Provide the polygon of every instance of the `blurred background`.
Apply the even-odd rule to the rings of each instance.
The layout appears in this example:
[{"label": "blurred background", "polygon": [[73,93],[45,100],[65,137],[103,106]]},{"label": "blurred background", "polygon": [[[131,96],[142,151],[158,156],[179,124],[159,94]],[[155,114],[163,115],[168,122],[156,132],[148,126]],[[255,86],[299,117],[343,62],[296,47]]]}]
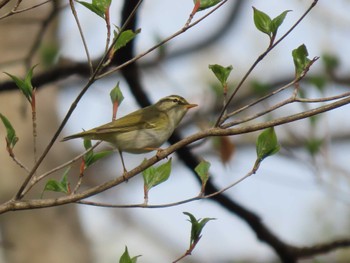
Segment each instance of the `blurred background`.
[{"label": "blurred background", "polygon": [[[20,257],[19,252],[30,248],[37,262],[80,262],[117,262],[127,245],[130,255],[141,255],[138,262],[172,262],[188,249],[190,234],[190,224],[183,212],[187,211],[199,218],[211,217],[217,219],[208,223],[203,231],[203,235],[193,254],[180,262],[280,262],[276,253],[269,245],[258,240],[256,234],[244,220],[214,201],[204,200],[173,207],[158,209],[113,209],[74,205],[65,206],[60,208],[8,213],[0,216],[2,262],[30,262],[25,253]],[[225,192],[226,196],[257,215],[271,232],[288,244],[302,247],[349,237],[350,229],[350,188],[348,160],[350,156],[349,125],[347,118],[350,108],[346,106],[311,119],[275,127],[282,148],[279,153],[264,160],[256,174]],[[291,10],[278,31],[277,38],[289,29],[309,7],[312,1],[268,1],[229,1],[203,21],[166,44],[161,51],[157,50],[138,61],[142,86],[152,102],[171,94],[178,94],[199,105],[186,116],[178,130],[183,137],[211,126],[222,107],[222,95],[217,87],[218,83],[208,65],[234,66],[229,81],[230,88],[234,88],[255,60],[268,46],[268,37],[254,27],[252,5],[273,18],[286,10]],[[311,68],[307,80],[301,83],[305,98],[316,98],[337,95],[348,91],[349,83],[347,79],[350,63],[348,58],[350,21],[348,12],[350,1],[320,1],[312,11],[290,35],[260,63],[245,83],[232,104],[231,110],[246,104],[261,96],[261,87],[267,92],[287,84],[294,76],[292,50],[305,43],[310,57],[321,57]],[[78,29],[67,3],[53,2],[60,5],[59,15],[45,32],[44,45],[39,50],[57,45],[56,65],[74,65],[72,72],[53,77],[56,81],[37,90],[39,139],[39,153],[44,148],[74,100],[87,81],[84,70],[74,70],[87,61]],[[251,170],[256,159],[255,144],[258,133],[228,137],[220,143],[217,139],[208,139],[190,149],[195,155],[211,163],[212,183],[220,189],[241,178]],[[140,107],[122,74],[117,72],[94,83],[78,105],[63,132],[62,137],[109,122],[113,113],[109,93],[118,81],[125,98],[118,111],[120,117]],[[144,2],[139,10],[137,26],[142,32],[135,38],[135,54],[141,53],[182,28],[194,7],[191,0],[169,1],[153,0]],[[24,73],[23,66],[16,62],[31,54],[25,51],[23,55],[15,49],[24,50],[23,43],[30,40],[27,31],[31,24],[24,21],[44,20],[52,10],[47,4],[40,7],[41,13],[31,11],[0,20],[1,31],[10,37],[0,47],[4,55],[1,62],[2,71]],[[149,200],[150,204],[166,204],[196,196],[200,190],[200,185],[194,175],[174,153],[172,172],[169,180],[151,190]],[[20,139],[17,154],[30,165],[31,158],[30,119],[25,121],[21,112],[24,103],[15,92],[1,92],[0,112],[7,116],[16,111],[17,115],[12,117]],[[105,48],[106,28],[103,20],[76,2],[76,11],[93,60],[100,58]],[[91,199],[96,201],[114,204],[135,204],[143,202],[143,179],[138,176],[128,182]],[[117,153],[99,162],[87,171],[83,185],[84,189],[120,175],[122,171],[119,157]],[[8,179],[20,170],[4,152],[1,156],[1,200],[9,200],[22,178]],[[52,153],[41,169],[50,169],[84,150],[81,140],[66,143],[57,142]],[[315,105],[292,104],[257,120],[262,121],[306,110]],[[316,258],[320,262],[346,262],[350,256],[350,249],[342,249]],[[288,97],[289,92],[278,95],[243,113],[240,117],[248,116],[267,108]],[[113,1],[111,9],[111,23],[120,26],[123,1]],[[153,156],[155,152],[141,155],[124,154],[128,169],[138,165],[145,158]],[[48,253],[46,258],[39,252],[53,240],[62,240],[61,244],[50,244],[52,253],[67,254],[67,259],[62,255],[56,259]],[[337,58],[340,62],[335,72],[326,71],[325,57]],[[23,33],[9,31],[10,27],[21,28]],[[207,10],[196,14],[194,20],[205,14]],[[39,51],[32,59],[41,60]],[[323,85],[315,85],[315,80],[322,80]],[[7,82],[6,76],[1,76],[0,81]],[[315,257],[302,262],[314,262]],[[33,216],[34,226],[28,223]],[[14,54],[3,51],[13,49]],[[21,43],[18,48],[12,43]]]}]

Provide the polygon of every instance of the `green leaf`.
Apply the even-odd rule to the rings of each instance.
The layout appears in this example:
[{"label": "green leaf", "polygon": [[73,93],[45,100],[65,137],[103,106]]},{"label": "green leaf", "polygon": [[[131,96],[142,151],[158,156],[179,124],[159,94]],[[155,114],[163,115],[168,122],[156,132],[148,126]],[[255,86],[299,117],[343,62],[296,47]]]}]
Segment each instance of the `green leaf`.
[{"label": "green leaf", "polygon": [[33,89],[32,82],[31,84],[34,69],[36,66],[35,64],[27,73],[23,81],[22,79],[21,79],[16,76],[10,74],[5,72],[4,73],[11,77],[14,82],[15,82],[17,87],[20,89],[30,103],[32,100],[33,93]]},{"label": "green leaf", "polygon": [[201,180],[203,185],[205,185],[208,180],[209,176],[209,169],[211,165],[210,163],[204,160],[203,159],[195,168],[195,172],[197,173]]},{"label": "green leaf", "polygon": [[334,55],[330,54],[324,54],[322,57],[322,59],[327,71],[333,71],[338,68],[340,64],[339,59],[339,58]]},{"label": "green leaf", "polygon": [[45,186],[41,196],[41,199],[45,191],[50,191],[59,192],[67,194],[70,192],[69,185],[67,178],[68,172],[69,174],[70,167],[68,167],[64,173],[61,180],[59,181],[57,181],[53,179],[48,180],[48,181]]},{"label": "green leaf", "polygon": [[[116,42],[114,46],[115,51],[116,51],[125,46],[132,40],[136,37],[136,35],[140,33],[141,31],[141,29],[139,29],[134,32],[132,30],[128,30],[121,32],[119,37]],[[118,34],[115,30],[114,32],[114,37],[115,39],[118,35]]]},{"label": "green leaf", "polygon": [[324,143],[324,139],[312,138],[307,141],[305,146],[309,153],[313,156],[314,156],[321,151],[320,150]]},{"label": "green leaf", "polygon": [[254,23],[255,25],[258,30],[270,36],[271,36],[272,31],[271,30],[271,25],[272,21],[271,19],[268,15],[261,11],[253,7],[254,15],[253,13]]},{"label": "green leaf", "polygon": [[265,158],[274,154],[278,152],[280,148],[275,131],[273,127],[270,127],[263,131],[258,137],[256,144],[257,157],[259,162],[263,160]]},{"label": "green leaf", "polygon": [[53,43],[49,43],[42,45],[40,48],[40,59],[44,66],[49,67],[47,66],[52,66],[56,61],[59,54],[59,49],[57,44]]},{"label": "green leaf", "polygon": [[0,117],[6,129],[7,134],[6,137],[6,141],[8,145],[11,149],[14,147],[18,140],[18,138],[14,129],[10,122],[5,116],[0,113]]},{"label": "green leaf", "polygon": [[229,67],[224,67],[220,65],[216,64],[212,65],[209,65],[209,69],[211,69],[213,73],[214,73],[216,77],[220,82],[222,86],[225,86],[227,84],[227,80],[233,68],[232,65],[228,66]]},{"label": "green leaf", "polygon": [[310,116],[308,119],[310,123],[311,126],[314,127],[319,123],[320,117],[322,115],[313,115],[315,116]]},{"label": "green leaf", "polygon": [[76,1],[81,4],[87,8],[91,11],[99,16],[104,19],[105,19],[105,15],[110,6],[111,2],[111,0],[93,0],[92,3],[90,3],[82,1]]},{"label": "green leaf", "polygon": [[270,29],[273,35],[276,35],[277,33],[277,31],[280,26],[283,22],[288,12],[292,11],[291,10],[287,10],[283,12],[278,16],[276,17],[271,21],[270,28]]},{"label": "green leaf", "polygon": [[[200,6],[198,10],[199,11],[201,11],[214,6],[223,0],[199,0],[200,1]],[[195,5],[198,0],[194,0],[193,0],[193,2]]]},{"label": "green leaf", "polygon": [[198,242],[201,237],[201,234],[204,227],[209,221],[214,220],[216,219],[214,218],[209,218],[199,219],[197,220],[191,213],[187,212],[183,212],[183,214],[187,215],[190,219],[189,222],[191,222],[191,232],[190,243],[191,245]]},{"label": "green leaf", "polygon": [[[86,163],[88,163],[90,159],[92,159],[94,154],[93,151],[94,150],[91,150],[89,151],[84,155],[85,167],[87,167]],[[85,150],[87,150],[91,148],[92,146],[91,140],[84,138],[83,142]]]},{"label": "green leaf", "polygon": [[318,90],[322,92],[325,88],[327,83],[327,78],[324,76],[312,76],[308,78],[309,83],[313,84]]},{"label": "green leaf", "polygon": [[100,10],[102,10],[105,14],[108,9],[109,9],[111,4],[111,0],[93,0],[92,3],[95,6]]},{"label": "green leaf", "polygon": [[[103,158],[104,158],[113,153],[113,151],[103,151],[96,153],[95,154],[93,150],[89,150],[84,156],[84,160],[85,164],[84,168],[86,168],[90,166],[94,163]],[[84,148],[87,150],[91,148],[92,147],[91,140],[87,139],[84,139]]]},{"label": "green leaf", "polygon": [[16,76],[13,75],[6,72],[3,72],[7,75],[12,78],[16,85],[22,92],[29,101],[31,98],[31,92],[26,85],[24,80],[22,80]]},{"label": "green leaf", "polygon": [[139,255],[132,258],[130,256],[126,245],[125,250],[123,254],[120,258],[119,263],[135,263],[137,262],[137,258],[141,256]]},{"label": "green leaf", "polygon": [[87,139],[84,138],[83,142],[85,150],[87,150],[91,148],[92,146],[91,140]]},{"label": "green leaf", "polygon": [[157,167],[150,167],[143,171],[144,184],[145,188],[149,189],[165,181],[169,178],[171,171],[171,164],[172,158],[170,158],[166,163],[162,164]]},{"label": "green leaf", "polygon": [[104,158],[108,156],[114,152],[112,151],[100,151],[102,152],[94,153],[93,154],[88,160],[85,160],[85,168],[89,167],[90,166],[99,160]]},{"label": "green leaf", "polygon": [[112,103],[118,102],[118,105],[122,104],[121,103],[124,99],[124,97],[121,91],[119,86],[119,82],[118,82],[115,87],[111,90],[110,95],[110,96]]},{"label": "green leaf", "polygon": [[99,16],[104,19],[104,11],[99,8],[99,7],[94,5],[91,3],[86,2],[82,1],[76,1],[81,4],[87,8],[91,11]]},{"label": "green leaf", "polygon": [[296,77],[300,77],[309,66],[311,61],[311,60],[307,58],[308,54],[308,52],[306,47],[304,44],[293,50],[292,53],[293,58],[295,67]]}]

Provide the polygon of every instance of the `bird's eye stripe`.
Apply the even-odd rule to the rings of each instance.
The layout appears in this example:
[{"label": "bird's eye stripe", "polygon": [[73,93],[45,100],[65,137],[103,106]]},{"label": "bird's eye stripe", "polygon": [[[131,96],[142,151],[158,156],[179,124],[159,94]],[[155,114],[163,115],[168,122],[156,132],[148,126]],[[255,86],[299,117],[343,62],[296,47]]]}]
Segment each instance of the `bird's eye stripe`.
[{"label": "bird's eye stripe", "polygon": [[162,99],[161,101],[165,101],[164,102],[166,101],[178,104],[179,105],[184,105],[188,104],[186,100],[182,98],[180,98],[176,96],[169,96],[167,97]]}]

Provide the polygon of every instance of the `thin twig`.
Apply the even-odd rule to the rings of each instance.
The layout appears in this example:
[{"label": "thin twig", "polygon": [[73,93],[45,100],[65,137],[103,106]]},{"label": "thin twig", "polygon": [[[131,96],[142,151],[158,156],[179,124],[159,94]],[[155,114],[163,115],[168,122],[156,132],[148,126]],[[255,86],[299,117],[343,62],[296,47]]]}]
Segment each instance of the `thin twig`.
[{"label": "thin twig", "polygon": [[85,175],[80,175],[77,183],[74,189],[71,193],[71,195],[74,195],[79,189],[82,183],[84,176]]},{"label": "thin twig", "polygon": [[251,116],[246,117],[242,119],[238,119],[224,124],[220,127],[224,128],[228,128],[236,125],[239,124],[245,123],[249,121],[253,120],[262,116],[275,110],[293,102],[294,102],[294,99],[291,97],[287,99],[282,101],[263,111],[257,113]]},{"label": "thin twig", "polygon": [[99,141],[91,147],[82,153],[78,155],[70,160],[56,167],[49,171],[48,171],[41,175],[33,178],[26,189],[24,190],[23,195],[27,194],[32,188],[34,185],[46,177],[68,166],[74,163],[78,160],[82,158],[85,154],[94,149],[103,142]]},{"label": "thin twig", "polygon": [[35,53],[39,48],[42,43],[42,41],[46,31],[53,20],[58,14],[58,10],[59,10],[58,6],[56,2],[58,0],[52,1],[53,6],[51,11],[48,15],[41,23],[41,27],[37,34],[33,43],[30,49],[29,50],[27,55],[25,59],[25,63],[27,64],[27,68],[30,68],[32,59]]},{"label": "thin twig", "polygon": [[[19,6],[18,2],[17,4],[12,10],[0,17],[0,21],[1,20],[8,17],[16,14],[21,13],[32,10],[48,3],[49,2],[53,1],[51,0],[47,0],[43,2],[38,4],[35,4],[32,6],[18,10],[17,10]],[[10,1],[5,0],[5,4]],[[1,5],[4,3],[0,3],[0,9],[2,7]]]},{"label": "thin twig", "polygon": [[350,92],[348,92],[338,95],[315,99],[310,99],[295,97],[296,94],[294,94],[290,97],[278,103],[263,111],[248,117],[242,119],[238,119],[224,124],[221,128],[227,128],[253,120],[273,111],[286,105],[289,104],[297,102],[304,103],[316,103],[332,101],[337,100],[348,97],[350,96]]},{"label": "thin twig", "polygon": [[296,83],[296,80],[294,80],[284,86],[254,101],[232,112],[226,115],[227,117],[228,118],[229,118],[240,113],[249,108],[271,97],[287,89],[292,86]]},{"label": "thin twig", "polygon": [[162,204],[154,205],[149,205],[144,203],[138,204],[123,205],[119,204],[111,204],[99,202],[90,201],[82,200],[77,201],[76,203],[81,204],[93,206],[112,208],[165,208],[177,206],[195,201],[206,199],[209,199],[215,196],[223,193],[237,185],[249,177],[254,173],[253,169],[252,171],[248,172],[246,175],[227,186],[215,192],[208,195],[200,195],[190,198],[175,202],[171,203]]},{"label": "thin twig", "polygon": [[191,24],[187,26],[184,27],[152,47],[136,56],[135,57],[116,67],[97,76],[97,79],[99,79],[107,76],[110,75],[131,64],[150,53],[171,40],[187,31],[189,29],[196,25],[220,8],[223,5],[228,1],[224,0],[212,10],[206,14],[202,16],[202,17]]},{"label": "thin twig", "polygon": [[191,254],[200,240],[201,238],[201,236],[200,236],[192,243],[191,241],[189,249],[187,249],[187,251],[181,256],[172,262],[173,263],[177,263],[179,262],[186,257],[190,255],[191,255]]},{"label": "thin twig", "polygon": [[16,11],[23,0],[17,0],[16,4],[15,5],[12,10],[14,13]]},{"label": "thin twig", "polygon": [[122,183],[126,180],[130,179],[140,173],[140,172],[156,163],[160,160],[165,158],[172,153],[184,146],[207,137],[218,136],[225,136],[249,133],[284,124],[304,119],[341,107],[350,103],[350,97],[346,97],[346,98],[309,110],[295,114],[269,121],[266,122],[258,123],[243,127],[238,127],[225,129],[216,127],[194,134],[174,144],[141,164],[132,170],[123,174],[123,175],[97,186],[92,187],[74,195],[61,197],[56,199],[32,200],[27,200],[13,199],[1,205],[0,206],[0,214],[8,211],[50,207],[75,202],[95,195],[105,191]]},{"label": "thin twig", "polygon": [[295,98],[295,102],[308,103],[315,103],[326,102],[334,100],[337,100],[346,97],[350,96],[350,92],[346,92],[339,95],[332,96],[320,98],[315,99],[301,98]]},{"label": "thin twig", "polygon": [[[89,88],[95,81],[97,75],[103,64],[103,62],[109,53],[105,53],[103,57],[85,86],[78,95],[70,107],[64,118],[59,126],[56,131],[51,140],[40,157],[37,162],[33,167],[31,171],[20,187],[18,191],[13,199],[18,200],[23,197],[23,193],[26,187],[32,178],[38,168],[47,155],[50,150],[68,121],[73,112],[77,106],[81,99]],[[140,0],[138,5],[136,6],[134,12],[138,9],[142,1]],[[126,27],[127,23],[123,23],[122,30]]]},{"label": "thin twig", "polygon": [[275,95],[292,86],[294,86],[293,94],[287,99],[281,102],[280,102],[269,108],[264,111],[258,113],[254,115],[240,120],[236,120],[222,125],[223,128],[226,128],[252,120],[262,116],[279,108],[288,104],[295,102],[300,86],[300,82],[306,75],[313,63],[317,61],[319,57],[315,57],[310,61],[308,65],[300,75],[295,79],[286,85],[272,92],[241,108],[225,116],[224,120],[226,120],[230,117],[231,117],[235,114],[239,113],[257,104],[262,101]]},{"label": "thin twig", "polygon": [[105,14],[106,27],[107,33],[105,34],[107,34],[105,50],[105,53],[107,53],[110,41],[111,33],[110,17],[110,13],[109,8],[108,10]]},{"label": "thin twig", "polygon": [[91,60],[87,44],[81,27],[75,7],[74,2],[73,0],[69,0],[72,13],[76,22],[79,32],[80,36],[82,40],[85,51],[87,58],[90,70],[90,74],[93,75],[93,69],[92,60]]},{"label": "thin twig", "polygon": [[10,2],[10,0],[4,0],[0,2],[0,9]]},{"label": "thin twig", "polygon": [[16,158],[16,156],[12,154],[11,156],[10,154],[10,156],[17,165],[23,169],[28,173],[30,172],[30,169],[25,166],[20,160]]},{"label": "thin twig", "polygon": [[35,98],[36,94],[35,93],[35,89],[33,90],[32,99],[32,129],[33,145],[33,149],[34,163],[38,162],[37,161],[37,120],[36,115]]},{"label": "thin twig", "polygon": [[231,102],[237,93],[243,85],[243,84],[250,75],[255,68],[264,58],[269,52],[273,49],[285,38],[291,33],[294,29],[306,16],[314,7],[317,4],[318,0],[314,0],[312,4],[310,6],[306,11],[289,30],[277,41],[272,45],[267,48],[265,52],[264,52],[257,58],[253,64],[248,70],[241,80],[237,85],[235,89],[229,98],[226,104],[222,109],[220,113],[214,126],[215,127],[217,127],[221,125],[224,120],[223,118],[224,114],[227,109],[228,106]]}]

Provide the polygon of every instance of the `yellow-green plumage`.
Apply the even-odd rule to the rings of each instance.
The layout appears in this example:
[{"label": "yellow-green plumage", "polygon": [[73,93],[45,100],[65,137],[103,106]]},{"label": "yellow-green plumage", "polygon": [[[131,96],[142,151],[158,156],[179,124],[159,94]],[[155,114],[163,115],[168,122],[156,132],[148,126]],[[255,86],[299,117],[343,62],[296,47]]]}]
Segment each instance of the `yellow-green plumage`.
[{"label": "yellow-green plumage", "polygon": [[156,103],[150,106],[140,109],[121,118],[93,129],[66,137],[62,140],[64,141],[76,138],[85,138],[93,140],[102,140],[113,144],[120,152],[141,153],[153,150],[159,148],[171,135],[190,107],[191,108],[198,105],[190,104],[182,97],[175,95],[171,95],[160,100]]}]

